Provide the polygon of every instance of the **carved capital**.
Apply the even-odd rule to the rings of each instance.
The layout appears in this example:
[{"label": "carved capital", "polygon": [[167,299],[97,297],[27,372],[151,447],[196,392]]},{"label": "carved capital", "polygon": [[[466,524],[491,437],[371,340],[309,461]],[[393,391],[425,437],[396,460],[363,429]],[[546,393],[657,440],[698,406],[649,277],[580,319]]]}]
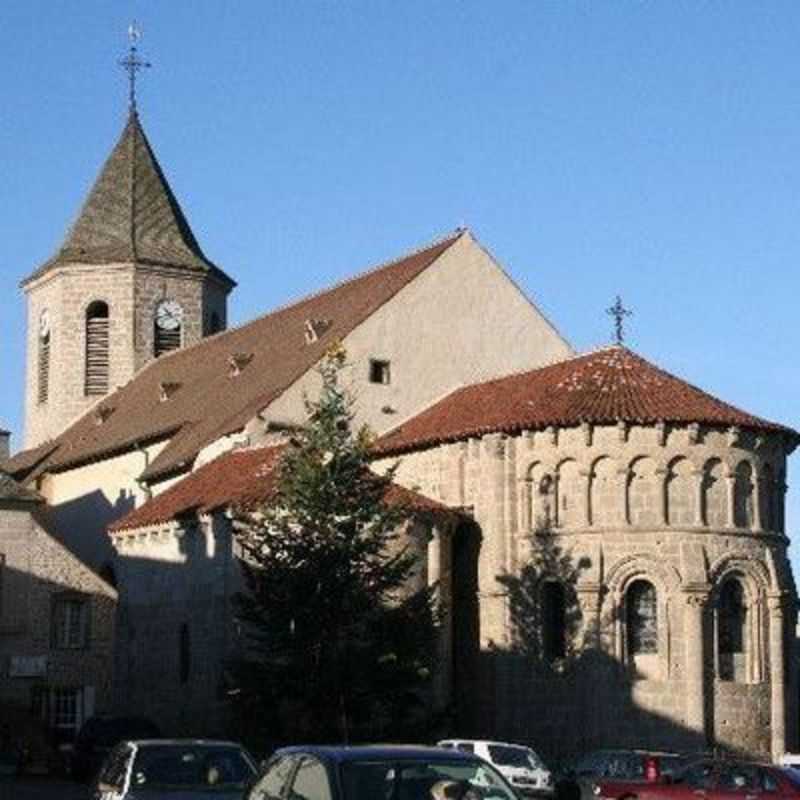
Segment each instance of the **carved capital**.
[{"label": "carved capital", "polygon": [[688,436],[690,444],[697,444],[700,439],[700,425],[697,423],[691,423],[688,427]]},{"label": "carved capital", "polygon": [[685,594],[685,601],[688,607],[697,608],[703,609],[708,601],[708,593],[692,592],[689,593]]}]

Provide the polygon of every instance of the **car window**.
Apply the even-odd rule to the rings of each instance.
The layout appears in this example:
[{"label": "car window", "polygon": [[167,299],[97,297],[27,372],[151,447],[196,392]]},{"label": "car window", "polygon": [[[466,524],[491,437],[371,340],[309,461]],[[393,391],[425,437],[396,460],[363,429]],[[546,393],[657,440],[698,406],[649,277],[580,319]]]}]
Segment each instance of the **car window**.
[{"label": "car window", "polygon": [[226,789],[241,788],[251,779],[255,771],[248,757],[240,747],[227,745],[183,743],[149,743],[138,747],[132,768],[132,786],[144,790],[171,790],[176,789],[215,791]]},{"label": "car window", "polygon": [[759,772],[760,785],[763,791],[768,792],[777,792],[779,789],[778,779],[770,770],[762,769]]},{"label": "car window", "polygon": [[460,742],[456,746],[459,751],[474,754],[475,750],[474,744],[465,742]]},{"label": "car window", "polygon": [[302,759],[295,774],[289,796],[290,800],[331,800],[331,789],[328,775],[324,765],[317,760],[307,757]]},{"label": "car window", "polygon": [[296,759],[291,757],[278,757],[267,764],[265,772],[254,786],[249,796],[249,800],[280,800],[283,796],[283,791],[291,775]]},{"label": "car window", "polygon": [[578,775],[590,775],[601,774],[603,766],[606,760],[606,754],[595,752],[587,755],[580,759],[575,765],[574,770]]},{"label": "car window", "polygon": [[527,748],[515,746],[503,745],[488,745],[488,750],[491,762],[499,766],[517,768],[536,769],[539,765]]},{"label": "car window", "polygon": [[710,788],[713,781],[713,764],[706,762],[698,762],[688,767],[679,775],[679,780],[687,784],[694,789]]},{"label": "car window", "polygon": [[126,744],[115,747],[110,753],[101,768],[99,776],[99,782],[116,789],[122,789],[125,780],[130,752],[130,747]]},{"label": "car window", "polygon": [[749,765],[726,764],[721,767],[718,777],[718,787],[723,790],[728,791],[735,791],[750,792],[759,788],[760,780],[759,770]]}]

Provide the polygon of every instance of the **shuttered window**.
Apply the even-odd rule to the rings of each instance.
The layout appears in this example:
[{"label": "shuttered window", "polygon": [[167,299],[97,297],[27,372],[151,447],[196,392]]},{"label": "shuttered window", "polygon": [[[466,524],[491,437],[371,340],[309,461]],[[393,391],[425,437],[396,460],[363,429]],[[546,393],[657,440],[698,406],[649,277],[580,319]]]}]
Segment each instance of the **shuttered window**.
[{"label": "shuttered window", "polygon": [[42,404],[47,402],[49,393],[50,353],[50,334],[49,332],[39,338],[38,369],[38,402]]},{"label": "shuttered window", "polygon": [[155,356],[157,357],[167,352],[177,349],[181,346],[181,327],[179,326],[171,330],[167,330],[160,327],[156,323],[155,330],[155,337],[154,348]]},{"label": "shuttered window", "polygon": [[91,304],[87,310],[86,317],[86,350],[85,373],[85,395],[103,395],[108,392],[109,384],[109,312],[107,304],[100,300]]}]

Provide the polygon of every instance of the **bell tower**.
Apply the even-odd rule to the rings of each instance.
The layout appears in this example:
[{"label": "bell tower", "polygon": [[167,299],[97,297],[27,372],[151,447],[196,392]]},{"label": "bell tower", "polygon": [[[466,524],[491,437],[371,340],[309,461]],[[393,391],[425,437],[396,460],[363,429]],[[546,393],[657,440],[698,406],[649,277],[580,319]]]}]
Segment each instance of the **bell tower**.
[{"label": "bell tower", "polygon": [[110,391],[125,383],[154,357],[166,357],[171,350],[192,344],[227,327],[227,298],[236,283],[204,255],[145,135],[136,106],[135,80],[137,71],[147,64],[137,57],[138,32],[132,27],[130,53],[120,62],[130,75],[130,105],[126,124],[58,252],[21,283],[27,299],[27,337],[25,447],[33,447],[60,434],[69,424]]}]

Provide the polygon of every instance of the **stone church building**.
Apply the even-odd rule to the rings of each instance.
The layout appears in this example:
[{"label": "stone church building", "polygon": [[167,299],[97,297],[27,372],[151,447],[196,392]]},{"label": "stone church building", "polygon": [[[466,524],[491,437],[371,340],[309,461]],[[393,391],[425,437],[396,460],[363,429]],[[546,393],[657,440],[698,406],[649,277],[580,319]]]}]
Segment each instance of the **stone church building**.
[{"label": "stone church building", "polygon": [[145,710],[171,734],[225,732],[224,660],[233,645],[230,600],[240,581],[229,510],[245,500],[266,499],[285,431],[304,422],[304,399],[320,386],[315,367],[332,342],[341,342],[349,355],[345,378],[357,400],[357,424],[366,423],[378,434],[375,469],[402,460],[391,497],[413,511],[408,537],[422,556],[418,579],[437,586],[444,606],[438,696],[453,712],[452,733],[520,739],[552,754],[620,743],[777,756],[795,742],[797,722],[793,637],[796,600],[783,517],[787,458],[799,434],[719,401],[618,346],[579,356],[466,229],[234,328],[228,328],[227,298],[236,283],[204,254],[171,190],[134,109],[59,252],[22,282],[28,306],[25,448],[1,465],[14,479],[43,496],[72,553],[117,587],[119,604],[114,662],[118,711]]}]

